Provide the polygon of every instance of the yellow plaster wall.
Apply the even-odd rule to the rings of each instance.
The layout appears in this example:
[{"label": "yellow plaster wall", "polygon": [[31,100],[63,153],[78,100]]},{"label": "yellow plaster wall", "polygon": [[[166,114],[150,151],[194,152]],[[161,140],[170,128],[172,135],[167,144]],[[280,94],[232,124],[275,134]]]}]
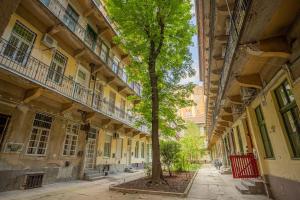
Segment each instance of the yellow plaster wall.
[{"label": "yellow plaster wall", "polygon": [[[249,129],[250,127],[254,145],[257,149],[260,162],[260,166],[261,170],[264,174],[282,177],[293,180],[300,181],[300,159],[292,159],[291,156],[292,155],[289,148],[289,143],[287,139],[285,130],[284,125],[279,112],[275,96],[273,91],[281,83],[286,79],[290,80],[286,73],[276,80],[269,90],[262,95],[258,96],[247,109],[247,113],[250,120]],[[262,110],[266,123],[266,125],[271,143],[273,148],[275,159],[266,159],[265,157],[263,145],[260,134],[254,110],[258,105],[261,105]],[[300,101],[299,94],[300,96],[300,90],[298,89],[300,84],[298,84],[293,86],[293,90],[298,106]]]}]

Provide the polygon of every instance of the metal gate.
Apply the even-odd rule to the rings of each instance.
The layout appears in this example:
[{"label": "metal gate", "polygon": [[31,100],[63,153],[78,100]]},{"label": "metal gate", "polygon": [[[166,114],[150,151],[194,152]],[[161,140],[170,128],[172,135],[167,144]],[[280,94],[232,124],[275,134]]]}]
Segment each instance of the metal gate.
[{"label": "metal gate", "polygon": [[253,154],[249,154],[245,155],[234,155],[230,156],[231,164],[232,168],[233,178],[257,178],[259,175],[259,171],[258,169],[256,160]]}]

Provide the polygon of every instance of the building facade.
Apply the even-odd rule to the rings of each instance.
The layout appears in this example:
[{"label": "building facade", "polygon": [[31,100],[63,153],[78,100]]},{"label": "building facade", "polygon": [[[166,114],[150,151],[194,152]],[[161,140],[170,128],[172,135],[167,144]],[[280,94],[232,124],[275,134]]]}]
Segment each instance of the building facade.
[{"label": "building facade", "polygon": [[284,1],[280,0],[271,1],[259,0],[245,0],[207,1],[196,1],[199,39],[200,76],[204,83],[204,90],[207,97],[206,112],[206,119],[208,139],[208,143],[213,159],[221,159],[224,166],[233,167],[229,156],[250,155],[255,155],[260,175],[266,187],[266,193],[275,199],[283,200],[290,199],[295,199],[299,196],[300,180],[300,117],[299,113],[300,101],[300,20],[299,16],[300,8],[299,1],[293,0]]},{"label": "building facade", "polygon": [[136,127],[135,122],[138,117],[129,112],[135,103],[127,100],[128,95],[140,95],[142,89],[138,83],[129,82],[124,69],[129,62],[128,55],[120,47],[113,43],[113,37],[118,34],[116,27],[107,16],[102,2],[98,0],[85,0],[81,1],[71,0],[19,0],[13,1],[5,0],[1,2],[0,49],[0,191],[36,187],[43,184],[76,179],[89,178],[93,180],[92,174],[104,175],[122,171],[129,166],[141,168],[146,163],[151,161],[151,139],[148,129],[144,126]]},{"label": "building facade", "polygon": [[205,130],[205,103],[206,99],[204,95],[203,87],[202,85],[198,85],[194,87],[193,92],[190,97],[189,100],[195,101],[193,102],[196,103],[192,106],[180,109],[178,113],[182,118],[184,120],[187,122],[192,122],[196,124],[199,128],[200,133],[203,134],[204,134]]}]

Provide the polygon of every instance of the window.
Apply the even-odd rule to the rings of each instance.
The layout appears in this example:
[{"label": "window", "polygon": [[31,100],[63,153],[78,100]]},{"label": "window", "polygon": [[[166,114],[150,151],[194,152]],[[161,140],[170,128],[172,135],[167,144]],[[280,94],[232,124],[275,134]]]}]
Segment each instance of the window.
[{"label": "window", "polygon": [[112,136],[106,134],[105,136],[104,151],[104,157],[110,157],[111,155],[111,146]]},{"label": "window", "polygon": [[49,71],[47,76],[48,80],[51,80],[56,83],[61,83],[63,78],[64,72],[65,67],[67,62],[67,58],[62,54],[60,52],[56,51],[54,55],[50,66]]},{"label": "window", "polygon": [[275,92],[279,106],[280,112],[285,125],[285,127],[289,141],[292,150],[293,156],[299,158],[300,156],[300,118],[299,109],[296,104],[295,99],[291,90],[291,88],[287,81],[284,81],[275,91]]},{"label": "window", "polygon": [[63,19],[63,20],[65,24],[70,30],[75,31],[75,27],[76,29],[77,22],[79,18],[79,14],[69,5],[68,5],[64,16]]},{"label": "window", "polygon": [[259,127],[262,140],[264,146],[265,154],[266,158],[274,158],[274,155],[271,143],[269,137],[265,122],[263,114],[261,108],[261,106],[258,106],[255,110],[257,121]]},{"label": "window", "polygon": [[63,155],[72,156],[74,156],[76,153],[76,149],[78,140],[79,128],[79,124],[75,124],[69,123],[67,126],[64,147]]},{"label": "window", "polygon": [[238,139],[240,149],[240,153],[243,154],[244,152],[243,144],[242,140],[239,126],[236,127]]},{"label": "window", "polygon": [[53,121],[52,117],[39,113],[37,113],[33,122],[33,125],[30,138],[29,141],[27,150],[27,154],[40,155],[45,155],[47,147],[52,121]]},{"label": "window", "polygon": [[135,148],[135,158],[138,158],[139,156],[139,143],[140,142],[136,141]]},{"label": "window", "polygon": [[117,140],[117,146],[116,150],[117,148],[116,154],[116,158],[120,159],[121,157],[122,159],[123,149],[123,140],[124,139],[120,138],[118,139]]},{"label": "window", "polygon": [[141,143],[141,158],[144,158],[144,143]]},{"label": "window", "polygon": [[35,33],[34,33],[21,23],[17,22],[14,26],[11,34],[8,43],[5,48],[3,54],[8,57],[9,57],[15,61],[16,62],[25,65],[26,62],[33,45],[36,35]]}]

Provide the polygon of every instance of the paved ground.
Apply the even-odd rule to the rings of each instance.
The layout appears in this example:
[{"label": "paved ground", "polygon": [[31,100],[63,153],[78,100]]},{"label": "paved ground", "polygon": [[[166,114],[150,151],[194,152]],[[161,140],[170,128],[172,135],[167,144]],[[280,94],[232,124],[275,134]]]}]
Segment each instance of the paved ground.
[{"label": "paved ground", "polygon": [[[99,200],[134,200],[138,199],[165,200],[172,200],[181,199],[183,198],[156,196],[158,195],[130,194],[124,194],[116,192],[112,192],[108,190],[109,185],[115,182],[119,182],[131,180],[144,176],[142,172],[132,174],[127,174],[115,175],[108,179],[93,182],[79,181],[47,185],[41,188],[29,190],[20,190],[0,193],[0,200]],[[259,195],[240,195],[234,187],[234,180],[232,180],[231,175],[221,175],[211,166],[207,165],[200,169],[188,196],[187,200],[253,200],[267,200],[267,197]]]}]

